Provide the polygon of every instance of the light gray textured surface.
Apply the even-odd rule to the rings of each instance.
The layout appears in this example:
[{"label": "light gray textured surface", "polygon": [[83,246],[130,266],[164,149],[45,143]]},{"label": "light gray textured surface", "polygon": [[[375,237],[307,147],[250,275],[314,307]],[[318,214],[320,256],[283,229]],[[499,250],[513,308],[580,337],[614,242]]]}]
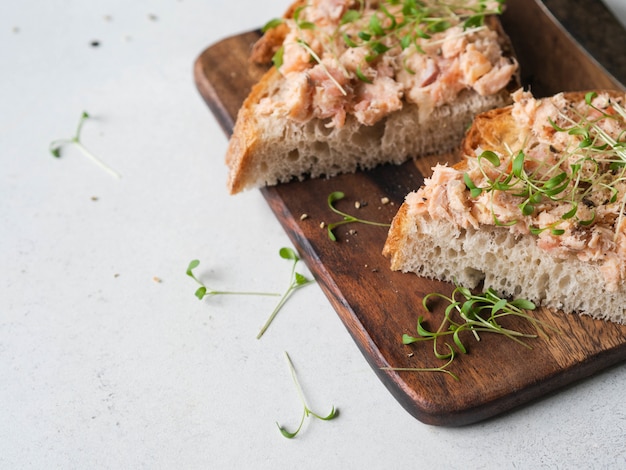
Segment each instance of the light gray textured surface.
[{"label": "light gray textured surface", "polygon": [[[274,299],[218,297],[200,302],[193,295],[196,285],[184,273],[192,258],[200,258],[199,276],[216,288],[282,291],[287,285],[290,265],[277,254],[289,241],[257,190],[234,197],[226,194],[223,156],[228,142],[194,87],[191,65],[203,49],[222,38],[259,26],[285,9],[287,0],[227,2],[188,0],[121,1],[25,0],[5,3],[0,10],[0,143],[0,421],[0,468],[401,468],[614,468],[626,466],[625,366],[618,366],[511,413],[477,425],[456,429],[431,427],[417,421],[401,408],[372,372],[317,285],[297,292],[260,342],[254,337],[274,305]],[[324,413],[334,404],[342,415],[333,422],[309,422],[300,436],[289,442],[278,433],[275,421],[295,427],[302,411],[282,353],[290,352],[312,407]],[[92,114],[83,131],[83,143],[123,175],[116,181],[69,146],[58,161],[47,152],[50,140],[71,136],[83,109]],[[612,0],[619,11],[625,12],[621,0]]]}]

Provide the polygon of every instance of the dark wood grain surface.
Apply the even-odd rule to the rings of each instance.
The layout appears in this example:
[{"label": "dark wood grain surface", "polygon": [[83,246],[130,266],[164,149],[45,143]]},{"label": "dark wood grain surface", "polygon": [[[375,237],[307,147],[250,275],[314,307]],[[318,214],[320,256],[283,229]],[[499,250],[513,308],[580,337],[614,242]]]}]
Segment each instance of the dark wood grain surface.
[{"label": "dark wood grain surface", "polygon": [[[407,411],[424,423],[453,426],[467,424],[494,416],[549,393],[626,359],[626,327],[561,312],[539,311],[537,317],[561,331],[544,339],[531,339],[529,350],[497,335],[482,335],[480,343],[466,337],[470,353],[456,358],[451,370],[460,377],[459,382],[442,373],[387,371],[384,367],[437,367],[443,363],[433,357],[431,344],[406,346],[401,343],[402,333],[414,334],[418,315],[422,315],[435,327],[440,323],[442,305],[427,314],[421,307],[421,298],[431,292],[451,293],[451,285],[391,271],[381,252],[387,233],[387,228],[359,225],[345,225],[336,230],[338,242],[331,241],[320,225],[340,220],[327,207],[327,196],[334,191],[343,191],[347,196],[335,206],[365,219],[389,223],[407,193],[419,187],[437,161],[455,161],[454,155],[441,155],[412,161],[400,166],[383,166],[371,171],[324,179],[306,180],[263,189],[262,193],[375,373]],[[528,0],[509,0],[509,8],[503,20],[522,62],[524,79],[539,96],[559,91],[598,88],[623,88],[622,84],[569,35],[541,3]],[[194,72],[197,88],[228,136],[231,132],[237,111],[253,83],[257,81],[264,69],[247,61],[250,48],[258,36],[258,32],[248,32],[227,38],[205,50],[196,60]],[[542,37],[550,46],[530,44]],[[513,322],[507,326],[529,329],[526,325]]]}]

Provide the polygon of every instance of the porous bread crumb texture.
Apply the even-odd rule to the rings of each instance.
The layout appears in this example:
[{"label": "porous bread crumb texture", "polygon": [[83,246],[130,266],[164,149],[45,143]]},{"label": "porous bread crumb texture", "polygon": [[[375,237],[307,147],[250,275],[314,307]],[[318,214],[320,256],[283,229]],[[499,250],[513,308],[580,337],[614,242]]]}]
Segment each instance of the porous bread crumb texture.
[{"label": "porous bread crumb texture", "polygon": [[419,224],[405,219],[400,227],[395,228],[394,248],[386,250],[391,256],[392,269],[416,274],[423,277],[458,283],[469,288],[474,288],[484,281],[484,288],[491,287],[501,295],[528,299],[540,305],[569,312],[589,315],[595,318],[626,324],[626,287],[622,286],[615,292],[607,291],[604,278],[596,265],[578,260],[575,256],[564,259],[549,256],[537,246],[533,237],[516,236],[504,227],[482,226],[480,230],[464,229],[444,220],[434,220],[427,216],[420,220]]},{"label": "porous bread crumb texture", "polygon": [[370,169],[384,163],[400,164],[413,157],[450,151],[457,147],[463,137],[465,130],[477,113],[510,103],[508,92],[484,97],[468,89],[459,96],[459,100],[452,105],[445,105],[434,110],[426,122],[419,122],[419,111],[416,105],[405,104],[403,108],[372,126],[365,126],[349,115],[343,128],[327,127],[328,120],[312,120],[302,124],[288,119],[278,112],[265,122],[271,122],[271,127],[258,123],[263,132],[248,168],[242,176],[246,179],[242,185],[243,189],[287,182],[294,179],[302,180],[308,177],[330,177],[344,173],[352,173],[359,169]]}]

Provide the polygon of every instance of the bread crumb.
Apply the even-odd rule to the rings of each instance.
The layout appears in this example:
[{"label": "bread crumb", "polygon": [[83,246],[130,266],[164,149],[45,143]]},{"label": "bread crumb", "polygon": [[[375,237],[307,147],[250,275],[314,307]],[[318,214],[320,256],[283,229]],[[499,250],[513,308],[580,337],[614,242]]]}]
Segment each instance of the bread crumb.
[{"label": "bread crumb", "polygon": [[348,235],[356,235],[357,233],[357,231],[353,229],[350,229],[348,233],[350,234]]},{"label": "bread crumb", "polygon": [[304,213],[302,215],[301,213],[300,220],[302,221],[308,218],[309,217],[308,214]]},{"label": "bread crumb", "polygon": [[155,282],[158,283],[162,283],[162,282],[161,278],[160,278],[156,276],[155,276],[151,279]]},{"label": "bread crumb", "polygon": [[388,197],[382,197],[384,198],[380,198],[382,199],[380,200],[383,205],[385,205],[389,203],[390,201]]},{"label": "bread crumb", "polygon": [[354,204],[355,208],[358,209],[361,207],[361,203],[358,201],[357,200]]},{"label": "bread crumb", "polygon": [[326,225],[325,222],[321,222],[320,224],[320,228],[323,229],[327,226]]}]

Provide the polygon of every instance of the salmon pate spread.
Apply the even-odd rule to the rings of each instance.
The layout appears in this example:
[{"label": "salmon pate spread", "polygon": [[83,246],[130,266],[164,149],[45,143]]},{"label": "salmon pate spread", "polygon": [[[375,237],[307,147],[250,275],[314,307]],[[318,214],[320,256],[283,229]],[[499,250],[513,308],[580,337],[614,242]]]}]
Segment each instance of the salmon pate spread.
[{"label": "salmon pate spread", "polygon": [[469,0],[452,3],[435,1],[395,0],[309,0],[296,7],[291,17],[280,20],[288,28],[281,47],[274,57],[274,64],[287,83],[279,103],[272,95],[262,99],[257,112],[272,113],[278,107],[293,120],[303,123],[315,118],[328,120],[328,126],[342,127],[349,113],[362,124],[370,126],[409,103],[418,105],[420,120],[426,119],[434,108],[453,102],[463,90],[472,90],[482,96],[495,94],[504,89],[518,72],[518,64],[504,45],[503,34],[491,16],[501,12],[502,1]]},{"label": "salmon pate spread", "polygon": [[514,103],[511,107],[478,116],[473,128],[478,127],[481,136],[473,136],[470,129],[464,145],[465,160],[453,167],[438,165],[420,190],[407,196],[407,202],[413,214],[448,220],[465,229],[478,229],[482,225],[498,226],[520,235],[534,234],[539,247],[553,256],[565,258],[574,256],[583,261],[597,264],[605,279],[607,290],[615,291],[626,278],[626,117],[624,94],[615,92],[561,93],[550,98],[536,99],[528,92],[520,90],[513,94]]}]

